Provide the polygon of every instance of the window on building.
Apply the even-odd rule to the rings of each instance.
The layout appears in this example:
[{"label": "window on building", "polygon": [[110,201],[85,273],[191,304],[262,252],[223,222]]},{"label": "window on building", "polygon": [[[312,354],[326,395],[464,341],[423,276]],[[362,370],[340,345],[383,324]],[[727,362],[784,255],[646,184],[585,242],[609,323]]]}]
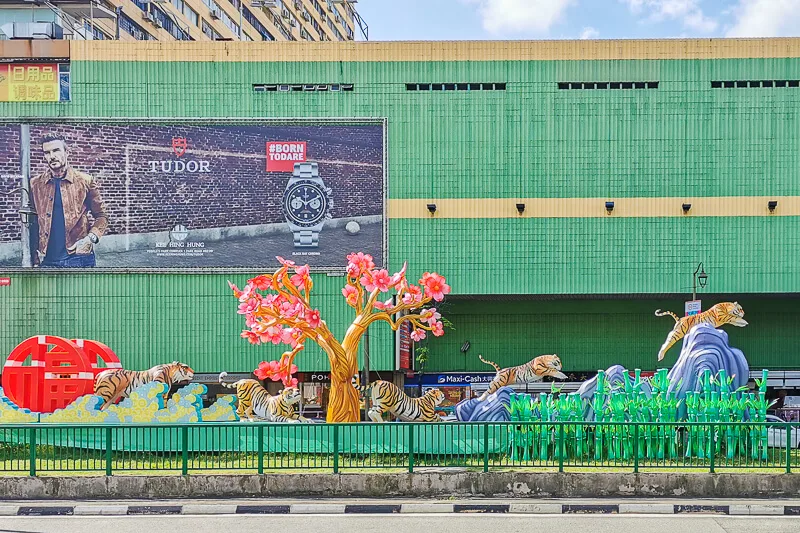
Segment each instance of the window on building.
[{"label": "window on building", "polygon": [[406,91],[505,91],[507,86],[506,83],[420,83],[406,83]]},{"label": "window on building", "polygon": [[800,80],[711,80],[711,88],[715,89],[728,88],[800,88]]},{"label": "window on building", "polygon": [[640,81],[636,82],[619,82],[615,81],[613,82],[557,82],[557,88],[560,90],[611,90],[634,89],[642,90],[643,89],[659,89],[659,82],[644,82]]},{"label": "window on building", "polygon": [[108,36],[95,26],[91,25],[89,21],[85,21],[84,26],[85,32],[86,30],[87,35],[92,35],[92,38],[96,40],[107,40],[111,38]]},{"label": "window on building", "polygon": [[214,40],[220,40],[221,36],[213,27],[204,20],[203,19],[201,27],[202,31],[209,39]]},{"label": "window on building", "polygon": [[194,25],[199,27],[199,14],[186,4],[185,0],[171,0],[174,7],[181,13]]},{"label": "window on building", "polygon": [[119,24],[121,29],[131,35],[137,40],[153,40],[153,36],[146,31],[129,17],[124,13],[120,13],[119,18]]}]

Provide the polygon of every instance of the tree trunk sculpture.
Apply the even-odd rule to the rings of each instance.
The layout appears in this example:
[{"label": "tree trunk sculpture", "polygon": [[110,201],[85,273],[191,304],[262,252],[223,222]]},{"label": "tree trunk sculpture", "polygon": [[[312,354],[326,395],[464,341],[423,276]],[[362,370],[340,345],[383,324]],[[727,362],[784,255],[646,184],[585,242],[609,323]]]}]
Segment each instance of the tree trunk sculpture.
[{"label": "tree trunk sculpture", "polygon": [[[331,387],[327,413],[327,423],[355,422],[359,420],[359,394],[350,381],[358,371],[358,349],[361,338],[369,325],[378,321],[386,321],[395,332],[404,321],[412,325],[411,337],[415,342],[425,338],[427,331],[438,337],[444,334],[441,316],[434,307],[424,307],[433,301],[440,302],[451,291],[444,277],[436,273],[425,273],[419,281],[419,286],[409,284],[406,278],[406,264],[401,271],[391,275],[385,269],[376,269],[371,255],[360,253],[349,254],[346,274],[347,282],[342,292],[347,302],[356,312],[356,316],[340,343],[333,335],[317,309],[310,305],[310,296],[313,286],[308,265],[299,266],[278,256],[281,267],[271,275],[261,275],[249,280],[242,290],[228,282],[239,302],[239,314],[245,315],[247,329],[240,335],[254,344],[288,344],[292,349],[282,354],[280,367],[284,375],[289,375],[294,358],[302,349],[307,338],[316,343],[328,354],[331,368]],[[392,291],[396,293],[386,301],[379,301],[380,295]]]}]

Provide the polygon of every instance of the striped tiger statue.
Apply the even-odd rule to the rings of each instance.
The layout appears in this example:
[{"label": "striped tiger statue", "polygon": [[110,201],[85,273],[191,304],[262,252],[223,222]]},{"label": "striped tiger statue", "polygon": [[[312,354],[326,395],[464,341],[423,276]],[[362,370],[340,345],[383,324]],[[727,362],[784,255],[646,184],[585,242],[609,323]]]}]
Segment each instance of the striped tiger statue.
[{"label": "striped tiger statue", "polygon": [[299,389],[293,387],[285,388],[278,395],[272,396],[256,379],[242,379],[230,384],[223,382],[228,373],[222,372],[219,376],[219,383],[226,388],[235,389],[238,400],[237,414],[241,420],[247,419],[252,422],[258,419],[269,422],[283,423],[311,422],[295,412],[295,405],[301,401],[301,395]]},{"label": "striped tiger statue", "polygon": [[162,382],[171,387],[174,384],[193,380],[194,371],[187,365],[174,360],[174,363],[158,365],[144,371],[136,371],[121,369],[108,369],[98,374],[95,380],[94,389],[94,394],[101,397],[104,401],[101,410],[114,403],[119,399],[124,399],[134,390],[150,382]]},{"label": "striped tiger statue", "polygon": [[561,362],[557,355],[541,355],[522,365],[502,369],[494,362],[485,360],[480,354],[478,357],[484,363],[493,366],[496,371],[496,375],[485,392],[480,396],[479,401],[484,401],[487,397],[503,387],[514,384],[530,383],[540,381],[546,376],[549,376],[565,380],[567,376],[561,372],[562,366]]},{"label": "striped tiger statue", "polygon": [[363,397],[368,390],[371,394],[372,407],[368,411],[369,418],[374,422],[384,422],[381,415],[387,411],[400,420],[406,422],[441,422],[441,418],[436,412],[436,408],[444,399],[444,393],[438,389],[429,390],[421,398],[411,398],[390,382],[379,380],[365,386],[361,386],[358,374],[352,378],[352,384]]},{"label": "striped tiger statue", "polygon": [[707,323],[712,325],[716,328],[726,324],[730,324],[734,326],[741,327],[747,326],[748,322],[743,319],[744,311],[742,307],[736,302],[725,302],[714,305],[706,311],[698,314],[680,318],[676,314],[669,311],[661,312],[661,309],[655,311],[655,316],[665,316],[669,315],[673,317],[675,321],[675,326],[667,337],[659,352],[658,357],[659,361],[663,360],[667,351],[679,340],[683,338],[693,326],[702,323]]}]

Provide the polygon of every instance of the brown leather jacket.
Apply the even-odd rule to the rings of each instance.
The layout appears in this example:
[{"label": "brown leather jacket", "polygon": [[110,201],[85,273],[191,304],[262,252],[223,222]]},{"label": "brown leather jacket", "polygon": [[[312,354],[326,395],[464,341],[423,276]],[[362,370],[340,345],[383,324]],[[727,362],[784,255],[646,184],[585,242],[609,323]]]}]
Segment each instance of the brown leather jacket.
[{"label": "brown leather jacket", "polygon": [[[91,175],[76,170],[70,166],[61,184],[62,203],[64,211],[66,234],[66,245],[69,249],[79,240],[87,236],[90,231],[100,238],[104,235],[108,225],[108,220],[104,203],[101,197],[99,187]],[[38,217],[38,252],[34,257],[36,264],[40,263],[46,254],[51,228],[54,197],[54,186],[52,172],[49,170],[31,179],[30,183],[31,195]],[[88,215],[90,211],[94,221],[90,228]]]}]

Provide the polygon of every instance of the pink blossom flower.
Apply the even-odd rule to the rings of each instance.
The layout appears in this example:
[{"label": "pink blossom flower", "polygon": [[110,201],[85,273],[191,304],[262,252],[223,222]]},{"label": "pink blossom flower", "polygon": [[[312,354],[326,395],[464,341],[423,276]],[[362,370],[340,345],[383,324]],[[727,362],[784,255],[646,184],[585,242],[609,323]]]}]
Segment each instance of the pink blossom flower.
[{"label": "pink blossom flower", "polygon": [[373,256],[359,252],[357,253],[352,253],[347,256],[349,263],[355,266],[359,274],[369,270],[373,269],[375,265],[373,261]]},{"label": "pink blossom flower", "polygon": [[281,335],[281,339],[284,344],[287,344],[295,348],[301,339],[303,335],[302,331],[298,329],[294,328],[287,328],[282,331]]},{"label": "pink blossom flower", "polygon": [[297,388],[298,384],[298,379],[296,378],[290,378],[287,376],[282,379],[283,384],[288,388]]},{"label": "pink blossom flower", "polygon": [[230,281],[228,281],[229,288],[233,291],[234,295],[237,299],[241,296],[242,292],[237,286]]},{"label": "pink blossom flower", "polygon": [[376,288],[373,277],[373,273],[370,271],[366,271],[359,281],[364,288],[369,292],[371,292]]},{"label": "pink blossom flower", "polygon": [[360,275],[360,270],[358,266],[352,263],[349,263],[346,269],[347,276],[351,278],[356,278]]},{"label": "pink blossom flower", "polygon": [[410,335],[412,339],[416,342],[418,342],[426,338],[426,334],[425,330],[421,329],[414,329]]},{"label": "pink blossom flower", "polygon": [[259,290],[269,290],[272,284],[272,280],[271,276],[264,275],[260,275],[250,280],[248,280],[248,284],[252,284],[256,288]]},{"label": "pink blossom flower", "polygon": [[420,282],[425,288],[425,295],[432,298],[437,302],[443,300],[445,295],[451,291],[450,286],[446,284],[446,281],[444,277],[435,273],[429,273],[425,272]]},{"label": "pink blossom flower", "polygon": [[421,302],[423,298],[422,295],[422,291],[419,287],[414,285],[410,285],[404,295],[402,300],[404,304],[409,305]]},{"label": "pink blossom flower", "polygon": [[404,264],[401,270],[393,275],[389,283],[389,287],[396,287],[400,283],[405,281],[405,275],[407,267],[407,263]]},{"label": "pink blossom flower", "polygon": [[296,274],[290,277],[290,282],[296,287],[301,287],[310,281],[310,269],[308,265],[304,265],[295,269]]},{"label": "pink blossom flower", "polygon": [[278,326],[269,326],[264,332],[261,336],[262,341],[266,343],[271,342],[276,345],[282,342],[282,329]]},{"label": "pink blossom flower", "polygon": [[305,318],[308,324],[312,328],[316,328],[320,325],[321,318],[319,310],[313,309],[306,313]]},{"label": "pink blossom flower", "polygon": [[290,260],[286,260],[282,257],[276,255],[276,259],[284,266],[291,267],[295,267],[296,263],[295,262]]},{"label": "pink blossom flower", "polygon": [[374,284],[375,288],[379,289],[382,292],[386,292],[389,290],[389,286],[391,282],[391,279],[387,270],[383,269],[374,272],[372,277]]},{"label": "pink blossom flower", "polygon": [[437,337],[443,336],[444,335],[443,324],[442,322],[436,322],[431,326],[433,327],[432,334]]},{"label": "pink blossom flower", "polygon": [[394,303],[393,299],[390,299],[384,302],[376,301],[374,305],[375,308],[381,310],[389,310],[393,308],[394,307]]},{"label": "pink blossom flower", "polygon": [[240,304],[238,310],[238,314],[249,315],[256,312],[260,305],[260,300],[256,297],[252,297],[245,302]]},{"label": "pink blossom flower", "polygon": [[428,322],[428,325],[433,326],[441,317],[440,313],[438,313],[436,308],[430,308],[424,310],[420,313],[422,322]]},{"label": "pink blossom flower", "polygon": [[251,331],[245,330],[240,333],[241,337],[248,340],[252,344],[257,345],[261,343],[259,335]]},{"label": "pink blossom flower", "polygon": [[358,293],[357,289],[353,286],[348,284],[342,289],[342,293],[345,298],[347,302],[351,307],[355,307],[357,302],[358,297]]},{"label": "pink blossom flower", "polygon": [[239,303],[243,303],[249,299],[252,295],[255,289],[251,283],[248,283],[245,287],[241,292],[239,298]]}]

